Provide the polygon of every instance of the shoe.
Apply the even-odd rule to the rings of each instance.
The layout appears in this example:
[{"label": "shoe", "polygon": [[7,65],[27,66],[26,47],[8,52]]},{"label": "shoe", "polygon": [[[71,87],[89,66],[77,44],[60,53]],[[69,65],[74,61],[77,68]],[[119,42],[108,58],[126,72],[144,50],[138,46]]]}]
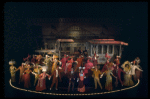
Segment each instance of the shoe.
[{"label": "shoe", "polygon": [[51,88],[50,89],[51,91]]}]

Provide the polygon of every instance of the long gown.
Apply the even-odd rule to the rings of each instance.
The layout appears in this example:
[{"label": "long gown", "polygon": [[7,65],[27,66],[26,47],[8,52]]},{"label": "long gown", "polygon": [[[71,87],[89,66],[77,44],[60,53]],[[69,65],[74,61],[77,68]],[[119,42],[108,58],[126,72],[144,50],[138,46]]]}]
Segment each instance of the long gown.
[{"label": "long gown", "polygon": [[30,78],[30,74],[31,70],[27,70],[23,72],[26,74],[23,75],[24,83],[24,88],[30,88],[31,86]]},{"label": "long gown", "polygon": [[133,80],[132,82],[131,70],[129,70],[129,69],[125,67],[124,70],[127,74],[124,75],[124,86],[133,86],[134,84]]},{"label": "long gown", "polygon": [[106,71],[106,78],[105,89],[109,91],[113,89],[112,82],[112,78],[111,74],[113,74],[111,70],[107,70],[109,71]]},{"label": "long gown", "polygon": [[85,86],[83,82],[84,80],[84,76],[85,76],[83,72],[83,74],[79,73],[79,75],[80,79],[79,77],[78,90],[80,92],[85,92]]},{"label": "long gown", "polygon": [[11,79],[11,82],[16,82],[15,75],[16,71],[15,73],[16,67],[14,66],[10,66]]},{"label": "long gown", "polygon": [[46,76],[47,76],[49,75],[45,73],[41,73],[39,76],[37,86],[36,87],[36,91],[42,91],[46,89]]}]

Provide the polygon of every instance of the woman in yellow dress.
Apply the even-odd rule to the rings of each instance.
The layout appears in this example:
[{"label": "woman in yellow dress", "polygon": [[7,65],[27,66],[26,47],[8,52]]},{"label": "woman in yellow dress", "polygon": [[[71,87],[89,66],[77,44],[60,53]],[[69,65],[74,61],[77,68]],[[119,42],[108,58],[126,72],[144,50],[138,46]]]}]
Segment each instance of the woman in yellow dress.
[{"label": "woman in yellow dress", "polygon": [[124,73],[124,80],[123,85],[126,86],[133,86],[134,84],[134,82],[132,80],[131,69],[131,65],[129,61],[128,61],[124,62],[124,64],[122,66],[122,67],[126,73],[125,75]]},{"label": "woman in yellow dress", "polygon": [[11,65],[10,68],[11,80],[11,82],[16,82],[15,76],[16,72],[17,67],[16,69],[15,65],[14,67],[15,61],[9,61],[9,65]]},{"label": "woman in yellow dress", "polygon": [[112,82],[112,76],[116,78],[113,74],[112,72],[113,68],[113,63],[108,63],[108,71],[107,69],[104,73],[106,74],[106,78],[105,89],[109,91],[111,91],[113,89]]}]

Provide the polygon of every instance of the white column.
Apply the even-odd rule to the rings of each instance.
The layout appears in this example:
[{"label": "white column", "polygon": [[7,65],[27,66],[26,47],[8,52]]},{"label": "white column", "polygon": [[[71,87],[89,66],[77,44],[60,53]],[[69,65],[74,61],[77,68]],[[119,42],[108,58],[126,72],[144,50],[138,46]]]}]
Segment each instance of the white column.
[{"label": "white column", "polygon": [[119,55],[121,58],[121,52],[122,54],[121,48],[121,44],[120,46],[120,50]]},{"label": "white column", "polygon": [[114,54],[114,44],[113,46],[113,56]]},{"label": "white column", "polygon": [[102,55],[103,53],[103,49],[104,45],[102,45]]}]

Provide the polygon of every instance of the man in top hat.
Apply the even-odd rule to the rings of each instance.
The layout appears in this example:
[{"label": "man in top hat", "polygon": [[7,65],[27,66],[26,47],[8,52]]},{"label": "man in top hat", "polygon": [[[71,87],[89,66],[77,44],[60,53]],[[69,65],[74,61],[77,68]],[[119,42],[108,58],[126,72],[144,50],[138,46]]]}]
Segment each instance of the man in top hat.
[{"label": "man in top hat", "polygon": [[[57,86],[55,87],[57,91],[58,89],[58,76],[61,82],[61,75],[62,69],[59,65],[59,61],[57,64],[57,66],[53,72],[50,76],[50,78],[53,77],[52,83],[50,89],[51,90],[54,84]],[[50,79],[49,78],[49,80],[50,80]]]}]

